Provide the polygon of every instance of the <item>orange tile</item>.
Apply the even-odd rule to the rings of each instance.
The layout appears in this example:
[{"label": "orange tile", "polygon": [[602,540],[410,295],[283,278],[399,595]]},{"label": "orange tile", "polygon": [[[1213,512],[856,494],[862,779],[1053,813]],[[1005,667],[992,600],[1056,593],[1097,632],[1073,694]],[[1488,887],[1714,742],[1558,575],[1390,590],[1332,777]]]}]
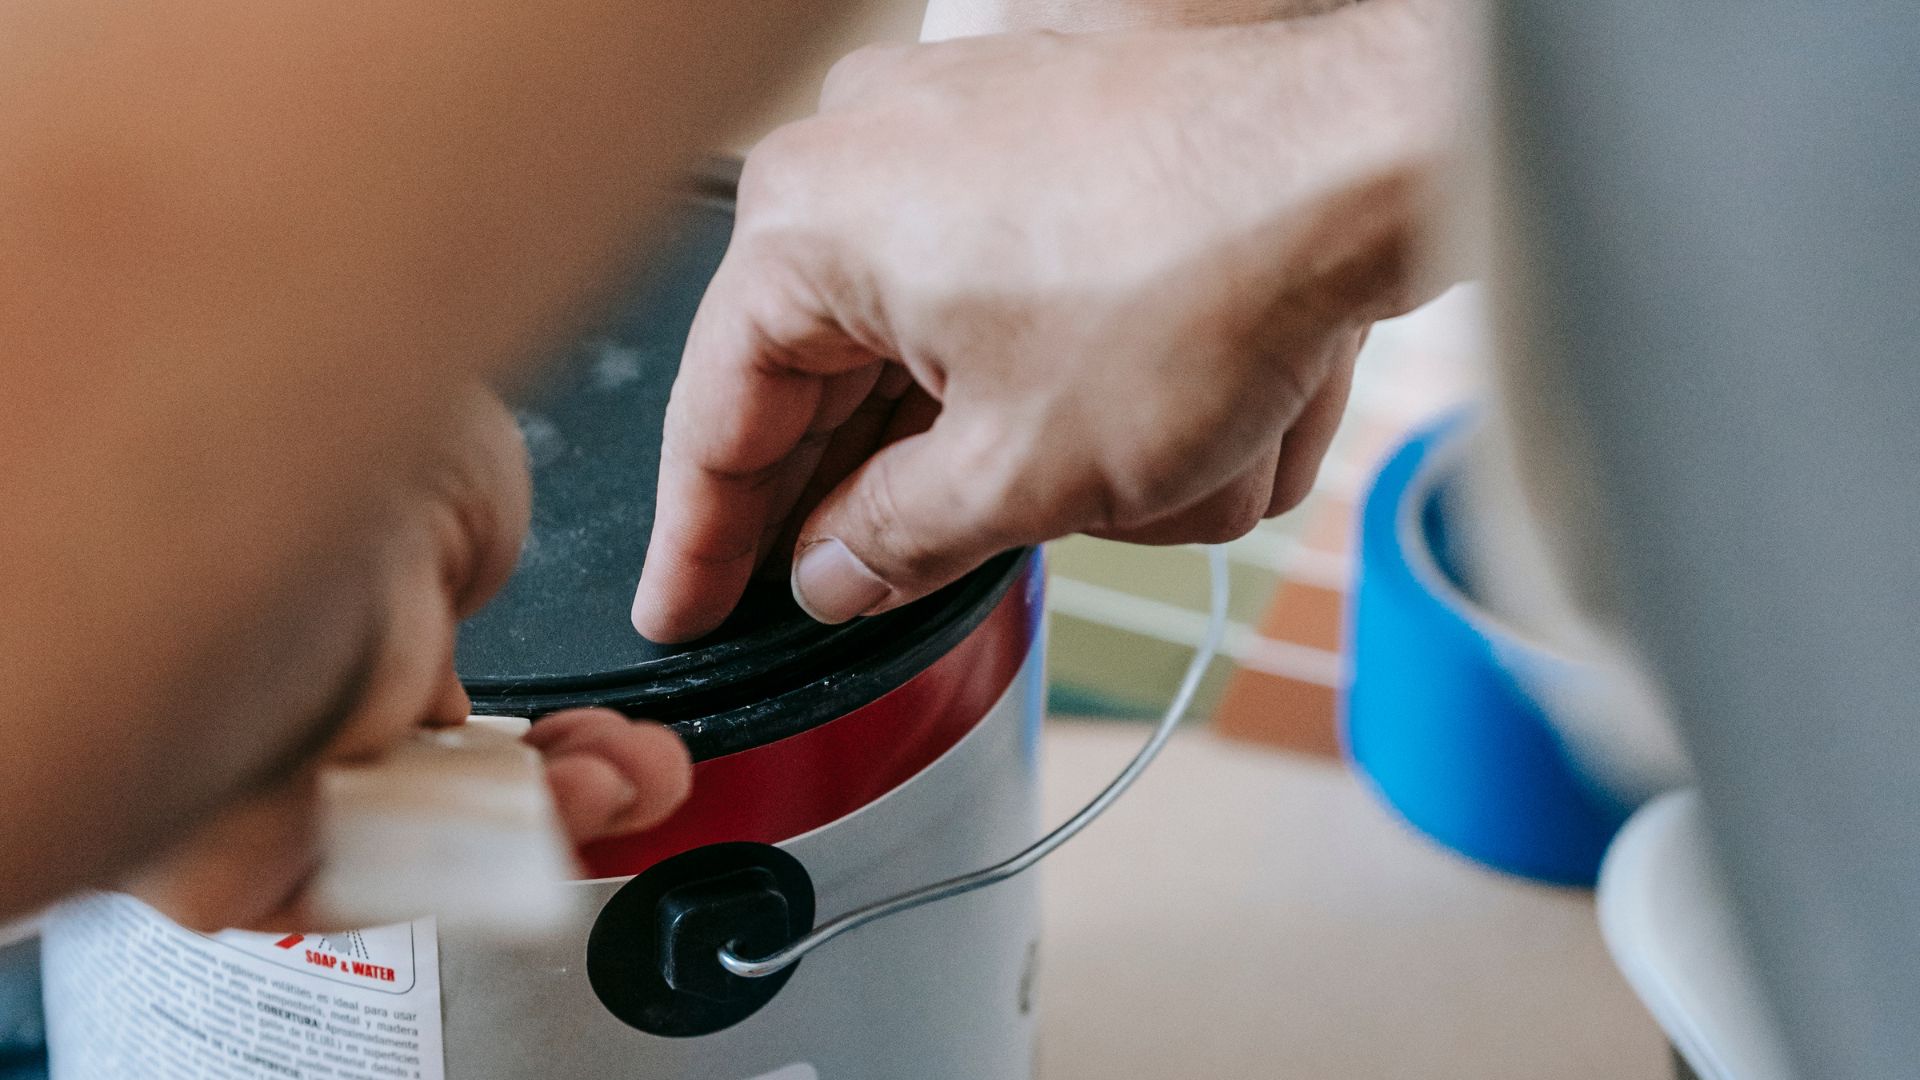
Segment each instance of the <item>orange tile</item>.
[{"label": "orange tile", "polygon": [[[1337,694],[1331,688],[1242,668],[1233,673],[1213,717],[1214,729],[1225,737],[1329,757],[1339,755],[1336,719]],[[1270,639],[1336,652],[1343,648],[1342,622],[1345,603],[1344,591],[1287,580],[1278,587],[1257,627],[1259,634]],[[1311,550],[1338,554],[1350,550],[1354,540],[1354,507],[1346,501],[1330,499],[1313,504],[1301,535],[1302,543]]]},{"label": "orange tile", "polygon": [[1336,696],[1332,689],[1241,668],[1234,674],[1213,716],[1213,730],[1225,738],[1330,758],[1340,756],[1335,722]]},{"label": "orange tile", "polygon": [[1265,637],[1336,652],[1342,647],[1342,623],[1345,593],[1315,586],[1289,582],[1279,587],[1258,627],[1260,634]]},{"label": "orange tile", "polygon": [[[1327,756],[1337,756],[1336,693],[1330,688],[1243,668],[1235,671],[1214,714],[1215,729],[1225,737]],[[1341,649],[1344,595],[1332,590],[1288,582],[1279,588],[1258,628],[1264,637],[1332,651]]]}]

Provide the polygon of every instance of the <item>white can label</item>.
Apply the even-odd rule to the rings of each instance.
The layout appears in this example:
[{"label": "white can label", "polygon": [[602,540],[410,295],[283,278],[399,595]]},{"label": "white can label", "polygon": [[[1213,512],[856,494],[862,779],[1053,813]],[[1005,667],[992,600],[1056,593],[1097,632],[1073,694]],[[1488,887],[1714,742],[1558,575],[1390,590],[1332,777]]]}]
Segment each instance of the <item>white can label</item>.
[{"label": "white can label", "polygon": [[63,905],[48,928],[44,965],[52,1080],[256,1080],[445,1080],[437,941],[431,920],[336,935],[266,935],[228,931],[211,937],[184,930],[131,898],[102,895]]}]

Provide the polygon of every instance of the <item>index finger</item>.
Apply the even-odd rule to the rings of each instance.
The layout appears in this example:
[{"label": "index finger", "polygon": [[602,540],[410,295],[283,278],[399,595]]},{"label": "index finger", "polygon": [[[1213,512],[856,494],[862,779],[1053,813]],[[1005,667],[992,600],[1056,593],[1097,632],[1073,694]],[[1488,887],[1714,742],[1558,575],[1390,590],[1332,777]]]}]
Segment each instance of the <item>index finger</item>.
[{"label": "index finger", "polygon": [[753,268],[736,248],[723,261],[697,311],[667,410],[653,529],[632,611],[632,623],[643,636],[662,642],[684,641],[713,630],[735,606],[752,574],[763,534],[779,511],[777,484],[782,467],[801,445],[820,406],[828,377],[867,361],[821,310],[804,302],[777,267]]}]

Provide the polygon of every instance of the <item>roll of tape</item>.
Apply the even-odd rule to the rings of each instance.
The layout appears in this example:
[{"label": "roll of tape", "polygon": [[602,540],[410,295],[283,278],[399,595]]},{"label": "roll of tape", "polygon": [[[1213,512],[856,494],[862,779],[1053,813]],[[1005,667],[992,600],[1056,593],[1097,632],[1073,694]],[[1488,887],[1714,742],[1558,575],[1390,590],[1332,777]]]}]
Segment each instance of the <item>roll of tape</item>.
[{"label": "roll of tape", "polygon": [[1472,414],[1455,414],[1416,434],[1390,458],[1376,479],[1362,510],[1359,574],[1349,621],[1354,674],[1345,699],[1345,733],[1349,756],[1382,797],[1412,825],[1441,844],[1493,868],[1551,883],[1591,886],[1606,846],[1629,810],[1581,780],[1541,706],[1515,678],[1510,660],[1530,648],[1472,607],[1448,574],[1446,482],[1463,464],[1459,441],[1472,429]]}]

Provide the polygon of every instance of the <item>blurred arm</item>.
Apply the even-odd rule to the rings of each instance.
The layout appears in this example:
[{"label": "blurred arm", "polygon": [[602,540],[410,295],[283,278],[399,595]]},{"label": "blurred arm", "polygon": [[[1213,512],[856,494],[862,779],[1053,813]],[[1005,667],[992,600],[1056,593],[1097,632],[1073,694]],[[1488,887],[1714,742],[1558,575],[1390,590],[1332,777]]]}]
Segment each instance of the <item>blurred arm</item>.
[{"label": "blurred arm", "polygon": [[0,560],[0,684],[6,687],[0,760],[0,916],[114,870],[210,808],[262,761],[287,750],[339,700],[355,659],[380,630],[365,598],[379,571],[364,555],[394,475],[444,422],[444,401],[467,379],[502,377],[563,331],[597,283],[634,248],[659,186],[744,98],[775,79],[823,21],[818,3],[715,0],[695,6],[626,0],[313,2],[23,0],[0,9]]}]

